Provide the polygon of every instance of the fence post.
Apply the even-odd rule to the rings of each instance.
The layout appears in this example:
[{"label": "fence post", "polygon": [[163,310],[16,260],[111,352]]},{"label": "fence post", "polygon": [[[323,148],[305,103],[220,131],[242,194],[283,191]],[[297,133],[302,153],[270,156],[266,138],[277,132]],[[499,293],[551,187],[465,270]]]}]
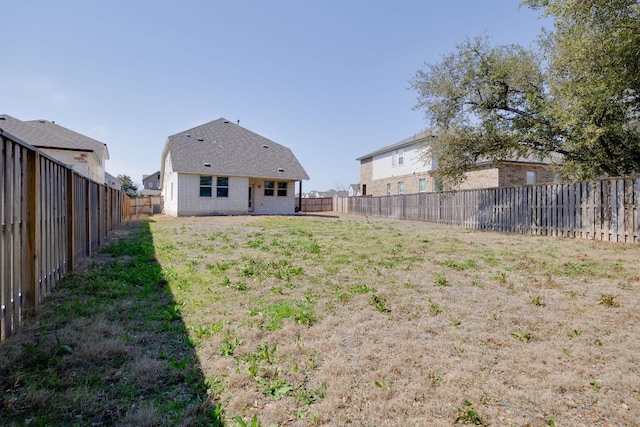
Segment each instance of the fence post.
[{"label": "fence post", "polygon": [[31,313],[37,309],[41,297],[39,294],[40,290],[38,273],[40,269],[40,261],[38,256],[40,237],[37,232],[40,230],[40,207],[39,203],[41,190],[40,185],[40,169],[38,166],[40,162],[40,154],[36,151],[28,150],[27,157],[26,186],[26,244],[25,253],[27,264],[25,279],[26,307],[27,313]]},{"label": "fence post", "polygon": [[67,217],[67,250],[68,268],[69,272],[73,271],[76,265],[75,252],[75,225],[74,206],[75,198],[73,180],[74,182],[73,169],[66,169],[66,181],[67,203],[66,209]]},{"label": "fence post", "polygon": [[635,243],[640,243],[640,176],[635,179],[635,192],[634,196],[635,196],[634,202],[635,202],[633,207],[635,211],[635,234],[636,232],[635,239]]}]

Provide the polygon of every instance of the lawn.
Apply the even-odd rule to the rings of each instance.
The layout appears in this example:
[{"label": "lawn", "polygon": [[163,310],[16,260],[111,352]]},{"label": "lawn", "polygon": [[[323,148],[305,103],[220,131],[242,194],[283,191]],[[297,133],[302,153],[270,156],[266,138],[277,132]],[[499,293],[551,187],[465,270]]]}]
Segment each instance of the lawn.
[{"label": "lawn", "polygon": [[631,245],[481,232],[424,223],[345,215],[339,216],[170,218],[159,216],[126,227],[86,270],[68,278],[23,331],[0,345],[0,415],[11,425],[171,425],[386,426],[429,425],[556,426],[635,425],[640,411],[640,248]]}]

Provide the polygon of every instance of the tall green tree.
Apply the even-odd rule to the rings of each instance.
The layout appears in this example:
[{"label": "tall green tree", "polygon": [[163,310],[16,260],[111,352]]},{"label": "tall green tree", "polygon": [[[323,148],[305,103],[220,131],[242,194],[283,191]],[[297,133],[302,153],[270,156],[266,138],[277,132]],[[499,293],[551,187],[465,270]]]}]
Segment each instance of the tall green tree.
[{"label": "tall green tree", "polygon": [[451,185],[459,183],[469,167],[479,160],[496,160],[518,156],[557,157],[561,165],[560,170],[567,179],[582,179],[600,175],[617,176],[640,172],[640,9],[636,0],[526,0],[523,5],[542,10],[544,16],[553,17],[554,29],[541,35],[537,49],[526,49],[519,45],[491,46],[486,36],[467,40],[458,46],[456,52],[446,55],[440,63],[428,64],[411,79],[411,85],[418,93],[416,108],[423,110],[430,124],[439,133],[424,155],[438,157],[438,175]]},{"label": "tall green tree", "polygon": [[126,175],[118,175],[117,178],[121,186],[121,190],[130,197],[137,197],[138,193],[138,189],[136,184],[133,181],[130,176]]}]

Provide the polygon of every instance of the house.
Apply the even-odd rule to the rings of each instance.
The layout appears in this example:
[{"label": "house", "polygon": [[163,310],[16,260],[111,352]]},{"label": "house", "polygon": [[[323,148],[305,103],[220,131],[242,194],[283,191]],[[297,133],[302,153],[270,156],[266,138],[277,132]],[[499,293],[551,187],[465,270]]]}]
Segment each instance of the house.
[{"label": "house", "polygon": [[105,183],[105,162],[110,158],[106,144],[46,120],[23,121],[3,113],[0,117],[0,128],[66,165],[82,175],[101,184]]},{"label": "house", "polygon": [[121,190],[121,184],[118,178],[112,175],[105,171],[105,185],[106,185],[117,190]]},{"label": "house", "polygon": [[361,195],[360,192],[360,185],[358,184],[350,184],[348,190],[348,197],[353,197]]},{"label": "house", "polygon": [[[441,191],[441,183],[430,174],[437,166],[437,159],[424,159],[421,154],[432,139],[437,137],[434,132],[427,130],[357,158],[360,163],[360,191],[362,196],[379,196]],[[467,179],[457,189],[474,189],[537,184],[554,181],[554,174],[549,167],[550,163],[526,159],[515,159],[496,162],[489,161],[476,163],[474,167],[466,173]]]},{"label": "house", "polygon": [[179,216],[243,214],[292,214],[296,212],[295,183],[310,178],[290,149],[227,120],[221,118],[168,137],[161,156],[161,186],[164,199],[164,213]]},{"label": "house", "polygon": [[160,170],[148,175],[143,175],[142,184],[143,182],[143,187],[140,192],[144,196],[153,196],[161,194],[160,180]]}]

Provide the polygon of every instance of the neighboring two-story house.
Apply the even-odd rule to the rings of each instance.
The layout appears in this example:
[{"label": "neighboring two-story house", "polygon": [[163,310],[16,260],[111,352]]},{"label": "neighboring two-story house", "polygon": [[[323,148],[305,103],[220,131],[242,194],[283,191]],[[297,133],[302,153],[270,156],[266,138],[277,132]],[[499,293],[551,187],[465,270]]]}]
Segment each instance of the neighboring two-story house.
[{"label": "neighboring two-story house", "polygon": [[243,214],[251,213],[262,214],[292,214],[296,212],[295,183],[310,178],[290,149],[227,120],[221,118],[168,137],[161,156],[161,185],[165,214],[176,216]]},{"label": "neighboring two-story house", "polygon": [[66,165],[85,177],[101,184],[105,184],[105,164],[109,157],[109,153],[106,144],[46,120],[23,121],[3,113],[0,117],[0,128]]},{"label": "neighboring two-story house", "polygon": [[[441,191],[441,183],[430,174],[437,166],[437,159],[423,157],[423,152],[433,138],[438,137],[431,131],[427,130],[357,158],[360,163],[360,195],[365,196],[379,196]],[[547,163],[522,159],[496,161],[479,162],[466,173],[467,179],[457,189],[470,189],[525,185],[552,182],[555,178]]]},{"label": "neighboring two-story house", "polygon": [[151,196],[160,195],[161,193],[160,180],[161,182],[160,174],[160,170],[148,175],[143,175],[142,183],[143,187],[140,193],[145,196]]}]

